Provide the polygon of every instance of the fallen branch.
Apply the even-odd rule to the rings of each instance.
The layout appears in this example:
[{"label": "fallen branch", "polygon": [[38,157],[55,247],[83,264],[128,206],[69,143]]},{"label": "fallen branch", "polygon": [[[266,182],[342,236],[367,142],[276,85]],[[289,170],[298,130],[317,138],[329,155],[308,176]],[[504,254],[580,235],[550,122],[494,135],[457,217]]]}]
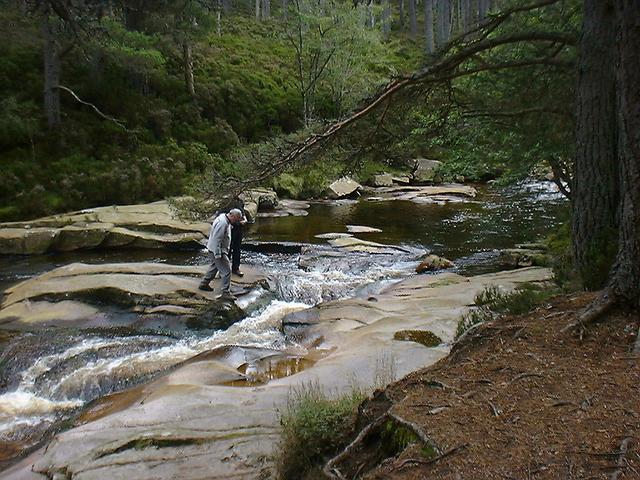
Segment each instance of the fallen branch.
[{"label": "fallen branch", "polygon": [[429,465],[437,462],[442,459],[468,447],[469,443],[465,443],[451,449],[431,459],[427,460],[417,459],[413,458],[404,460],[398,465],[397,469],[401,469],[410,464]]},{"label": "fallen branch", "polygon": [[120,121],[112,117],[105,114],[98,109],[98,107],[91,103],[85,101],[80,98],[74,91],[67,87],[58,84],[57,88],[64,91],[68,93],[78,102],[84,105],[91,107],[97,114],[103,118],[116,124],[121,128],[126,130],[126,126]]}]

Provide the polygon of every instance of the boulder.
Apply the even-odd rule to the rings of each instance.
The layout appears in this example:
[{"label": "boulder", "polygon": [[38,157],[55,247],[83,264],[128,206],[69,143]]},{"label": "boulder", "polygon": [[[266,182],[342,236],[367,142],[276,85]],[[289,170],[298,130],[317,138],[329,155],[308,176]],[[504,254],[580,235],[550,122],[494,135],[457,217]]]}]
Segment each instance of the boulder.
[{"label": "boulder", "polygon": [[47,252],[55,241],[58,234],[58,230],[49,228],[2,228],[0,231],[0,254],[41,254]]},{"label": "boulder", "polygon": [[277,206],[272,210],[258,213],[257,216],[270,218],[274,217],[295,216],[307,216],[308,214],[307,210],[310,206],[310,204],[303,201],[285,199],[279,201]]},{"label": "boulder", "polygon": [[72,225],[63,227],[59,232],[56,239],[55,246],[55,251],[70,251],[82,249],[91,249],[100,246],[107,236],[110,230],[114,228],[114,224],[96,223],[90,223],[83,225]]},{"label": "boulder", "polygon": [[392,182],[395,184],[405,185],[409,185],[411,181],[411,177],[407,175],[400,175],[396,176],[392,176]]},{"label": "boulder", "polygon": [[257,203],[253,201],[246,201],[244,207],[246,217],[247,217],[248,221],[253,222],[257,217],[259,208]]},{"label": "boulder", "polygon": [[251,190],[241,194],[240,197],[245,204],[245,209],[247,203],[252,202],[258,205],[258,210],[269,210],[273,209],[277,206],[279,201],[276,192],[270,189],[262,188]]},{"label": "boulder", "polygon": [[352,179],[348,177],[344,177],[337,180],[331,184],[328,188],[328,194],[332,199],[337,199],[345,197],[356,194],[362,189],[361,185]]},{"label": "boulder", "polygon": [[413,167],[413,181],[420,183],[439,183],[441,180],[438,170],[442,167],[442,162],[421,158],[417,158],[411,162]]},{"label": "boulder", "polygon": [[535,250],[520,248],[515,248],[513,249],[506,249],[501,251],[498,258],[498,262],[502,268],[519,268],[535,266],[546,266],[551,263],[549,257],[543,252],[539,250]]},{"label": "boulder", "polygon": [[453,268],[455,267],[455,264],[449,260],[445,258],[430,254],[425,257],[422,261],[416,268],[416,273],[421,273],[446,269]]},{"label": "boulder", "polygon": [[373,175],[372,184],[375,187],[388,187],[393,185],[393,179],[392,175],[387,173]]}]

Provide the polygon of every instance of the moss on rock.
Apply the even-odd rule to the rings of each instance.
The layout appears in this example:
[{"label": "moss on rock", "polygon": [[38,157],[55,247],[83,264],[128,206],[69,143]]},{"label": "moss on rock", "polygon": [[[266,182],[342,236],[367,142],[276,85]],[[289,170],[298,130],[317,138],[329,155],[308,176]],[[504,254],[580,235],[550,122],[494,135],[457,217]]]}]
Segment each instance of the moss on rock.
[{"label": "moss on rock", "polygon": [[434,347],[440,345],[443,340],[432,332],[427,330],[402,330],[398,331],[394,334],[394,340],[403,341],[410,341],[414,342],[419,343],[427,347]]}]

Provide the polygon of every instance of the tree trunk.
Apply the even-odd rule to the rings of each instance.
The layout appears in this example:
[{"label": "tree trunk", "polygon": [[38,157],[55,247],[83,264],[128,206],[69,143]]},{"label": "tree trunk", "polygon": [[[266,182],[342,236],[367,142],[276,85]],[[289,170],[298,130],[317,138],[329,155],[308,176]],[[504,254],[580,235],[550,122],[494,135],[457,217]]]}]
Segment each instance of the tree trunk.
[{"label": "tree trunk", "polygon": [[618,302],[633,308],[640,308],[640,68],[640,3],[636,0],[617,0],[618,35],[618,59],[617,80],[618,124],[619,128],[618,151],[620,177],[621,209],[618,250],[616,260],[610,280],[610,284]]},{"label": "tree trunk", "polygon": [[435,52],[434,31],[433,2],[433,0],[424,0],[424,20],[425,42],[425,50],[427,54],[431,54]]},{"label": "tree trunk", "polygon": [[193,70],[192,49],[190,44],[187,40],[183,40],[183,54],[184,74],[186,89],[188,94],[192,97],[196,97],[195,88],[194,75]]},{"label": "tree trunk", "polygon": [[223,0],[223,10],[225,14],[227,14],[231,13],[232,9],[232,0]]},{"label": "tree trunk", "polygon": [[399,0],[399,18],[400,27],[404,32],[405,22],[405,0]]},{"label": "tree trunk", "polygon": [[262,19],[266,19],[270,18],[270,0],[262,0]]},{"label": "tree trunk", "polygon": [[383,0],[384,7],[382,14],[382,25],[383,37],[385,41],[388,41],[391,31],[391,0]]},{"label": "tree trunk", "polygon": [[256,21],[260,21],[261,17],[261,0],[255,0],[255,17]]},{"label": "tree trunk", "polygon": [[145,4],[145,0],[134,0],[136,1],[127,0],[124,4],[123,8],[125,28],[130,31],[139,31],[141,28],[141,24],[144,17]]},{"label": "tree trunk", "polygon": [[48,126],[51,130],[56,128],[61,124],[60,92],[59,88],[61,69],[60,58],[51,23],[48,12],[44,15],[42,28],[44,40],[43,54],[44,64],[44,107]]},{"label": "tree trunk", "polygon": [[408,0],[409,13],[410,19],[410,32],[411,38],[415,40],[417,37],[417,15],[416,8],[417,10],[416,0]]},{"label": "tree trunk", "polygon": [[446,7],[445,2],[448,0],[435,0],[436,12],[436,44],[437,48],[441,48],[446,42],[446,22],[445,18],[446,14]]},{"label": "tree trunk", "polygon": [[288,0],[282,0],[282,6],[281,4],[282,11],[282,15],[284,20],[286,21],[288,18],[289,4]]},{"label": "tree trunk", "polygon": [[575,262],[586,289],[601,289],[605,284],[616,253],[618,221],[618,178],[617,165],[618,137],[617,133],[615,69],[616,21],[613,0],[585,0],[583,27],[578,65],[576,132],[576,158],[572,197],[573,202],[572,229]]}]

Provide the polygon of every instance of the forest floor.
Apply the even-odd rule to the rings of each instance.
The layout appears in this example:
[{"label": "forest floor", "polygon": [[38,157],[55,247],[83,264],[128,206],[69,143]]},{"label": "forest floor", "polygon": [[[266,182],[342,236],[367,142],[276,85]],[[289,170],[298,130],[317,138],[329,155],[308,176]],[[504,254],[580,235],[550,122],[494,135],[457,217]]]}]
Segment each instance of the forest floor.
[{"label": "forest floor", "polygon": [[[439,447],[441,456],[425,457],[424,450],[413,443],[398,456],[387,459],[361,478],[374,479],[618,479],[640,479],[640,355],[632,354],[640,319],[638,312],[614,313],[599,323],[589,325],[583,331],[561,332],[593,297],[589,294],[555,297],[544,307],[521,317],[507,317],[484,325],[472,332],[456,346],[448,357],[430,367],[414,373],[394,384],[363,407],[365,411],[380,411],[381,403],[393,413],[417,427]],[[362,452],[355,451],[348,463],[364,472],[367,461]]]}]

